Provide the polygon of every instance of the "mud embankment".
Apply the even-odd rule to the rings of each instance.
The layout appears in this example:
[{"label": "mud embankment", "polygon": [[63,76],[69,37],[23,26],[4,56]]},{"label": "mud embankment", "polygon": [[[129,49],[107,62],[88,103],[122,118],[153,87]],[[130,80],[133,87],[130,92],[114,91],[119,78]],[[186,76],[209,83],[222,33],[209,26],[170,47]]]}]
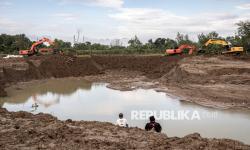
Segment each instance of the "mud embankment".
[{"label": "mud embankment", "polygon": [[171,57],[157,56],[144,56],[136,55],[132,56],[127,55],[123,56],[93,56],[92,58],[106,70],[124,70],[137,71],[143,73],[140,75],[143,75],[150,79],[156,79],[161,77],[167,73],[173,68],[178,65],[179,61],[185,57],[183,56],[175,56]]},{"label": "mud embankment", "polygon": [[226,109],[231,108],[237,108],[250,109],[250,61],[244,57],[244,59],[238,58],[219,56],[221,57],[192,57],[186,58],[180,61],[177,66],[173,68],[170,72],[160,78],[160,80],[163,84],[167,85],[171,88],[173,93],[177,95],[182,96],[183,100],[194,102],[202,105]]},{"label": "mud embankment", "polygon": [[52,78],[52,77],[56,78],[69,77],[76,77],[90,75],[94,75],[98,74],[103,73],[102,69],[98,64],[94,63],[90,57],[85,57],[79,58],[67,56],[54,55],[52,56],[34,57],[26,58],[10,59],[6,60],[2,59],[0,60],[1,64],[1,71],[0,82],[2,83],[0,87],[0,96],[6,96],[7,93],[4,90],[5,87],[12,83],[41,79]]},{"label": "mud embankment", "polygon": [[60,121],[50,115],[42,114],[35,115],[25,112],[9,112],[5,109],[0,108],[0,149],[6,150],[9,149],[233,149],[246,150],[250,149],[250,146],[249,146],[237,141],[226,139],[211,139],[203,138],[197,133],[188,135],[182,138],[174,137],[168,137],[167,135],[150,132],[145,132],[144,130],[137,128],[121,128],[109,123],[96,122],[76,121],[69,120],[65,121]]}]

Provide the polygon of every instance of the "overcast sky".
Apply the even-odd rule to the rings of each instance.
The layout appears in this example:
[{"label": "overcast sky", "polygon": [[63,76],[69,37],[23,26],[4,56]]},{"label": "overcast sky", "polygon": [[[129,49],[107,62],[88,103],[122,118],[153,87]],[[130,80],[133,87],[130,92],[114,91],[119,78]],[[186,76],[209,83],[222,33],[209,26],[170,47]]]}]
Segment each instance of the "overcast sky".
[{"label": "overcast sky", "polygon": [[188,34],[194,40],[198,33],[214,31],[218,32],[223,36],[234,35],[236,30],[235,24],[241,20],[245,20],[250,19],[250,0],[41,0],[0,0],[0,33],[15,34],[25,33],[28,37],[33,38],[44,36],[48,36],[52,38],[59,38],[69,41],[73,41],[73,36],[79,29],[85,38],[95,40],[102,39],[130,38],[136,34],[142,41],[146,41],[150,38],[163,37],[175,38],[177,32]]}]

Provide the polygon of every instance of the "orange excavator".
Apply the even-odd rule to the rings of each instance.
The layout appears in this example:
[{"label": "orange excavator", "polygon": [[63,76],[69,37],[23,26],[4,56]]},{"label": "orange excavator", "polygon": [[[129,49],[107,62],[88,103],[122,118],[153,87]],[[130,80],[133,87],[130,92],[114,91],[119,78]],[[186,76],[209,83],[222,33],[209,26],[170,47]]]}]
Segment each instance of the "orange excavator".
[{"label": "orange excavator", "polygon": [[166,51],[166,55],[169,55],[182,54],[185,52],[183,51],[187,49],[188,50],[189,50],[188,54],[190,55],[194,54],[193,53],[196,49],[197,48],[193,45],[185,44],[182,45],[178,47],[180,48],[172,49],[167,49]]},{"label": "orange excavator", "polygon": [[54,42],[53,41],[49,39],[44,37],[44,38],[41,39],[32,44],[31,48],[28,50],[20,50],[19,53],[21,55],[27,56],[31,56],[35,54],[40,54],[51,53],[55,53],[56,51],[56,50],[49,48],[45,48],[37,49],[37,45],[38,46],[47,42],[50,45],[54,45]]}]

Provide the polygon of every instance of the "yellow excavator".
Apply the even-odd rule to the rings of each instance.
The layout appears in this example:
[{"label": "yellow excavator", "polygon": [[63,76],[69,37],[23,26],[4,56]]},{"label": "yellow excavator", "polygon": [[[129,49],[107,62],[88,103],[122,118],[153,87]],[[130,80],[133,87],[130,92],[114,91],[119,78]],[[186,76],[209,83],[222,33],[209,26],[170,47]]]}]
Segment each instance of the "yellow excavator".
[{"label": "yellow excavator", "polygon": [[224,40],[218,39],[209,39],[205,44],[205,46],[207,46],[211,44],[221,45],[225,47],[226,49],[227,50],[221,53],[223,54],[240,54],[244,52],[244,48],[242,47],[232,47],[231,43],[228,42]]}]

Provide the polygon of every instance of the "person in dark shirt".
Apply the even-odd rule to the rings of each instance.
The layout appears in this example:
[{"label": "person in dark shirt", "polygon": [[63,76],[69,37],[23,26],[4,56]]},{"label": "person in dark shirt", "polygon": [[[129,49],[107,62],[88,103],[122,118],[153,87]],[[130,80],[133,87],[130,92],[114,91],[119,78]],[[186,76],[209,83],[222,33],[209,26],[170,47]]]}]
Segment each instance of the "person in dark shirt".
[{"label": "person in dark shirt", "polygon": [[157,132],[161,132],[162,128],[160,124],[156,122],[155,123],[155,119],[154,116],[152,116],[148,119],[150,119],[150,122],[146,124],[145,129],[146,131],[150,131],[153,130]]}]

